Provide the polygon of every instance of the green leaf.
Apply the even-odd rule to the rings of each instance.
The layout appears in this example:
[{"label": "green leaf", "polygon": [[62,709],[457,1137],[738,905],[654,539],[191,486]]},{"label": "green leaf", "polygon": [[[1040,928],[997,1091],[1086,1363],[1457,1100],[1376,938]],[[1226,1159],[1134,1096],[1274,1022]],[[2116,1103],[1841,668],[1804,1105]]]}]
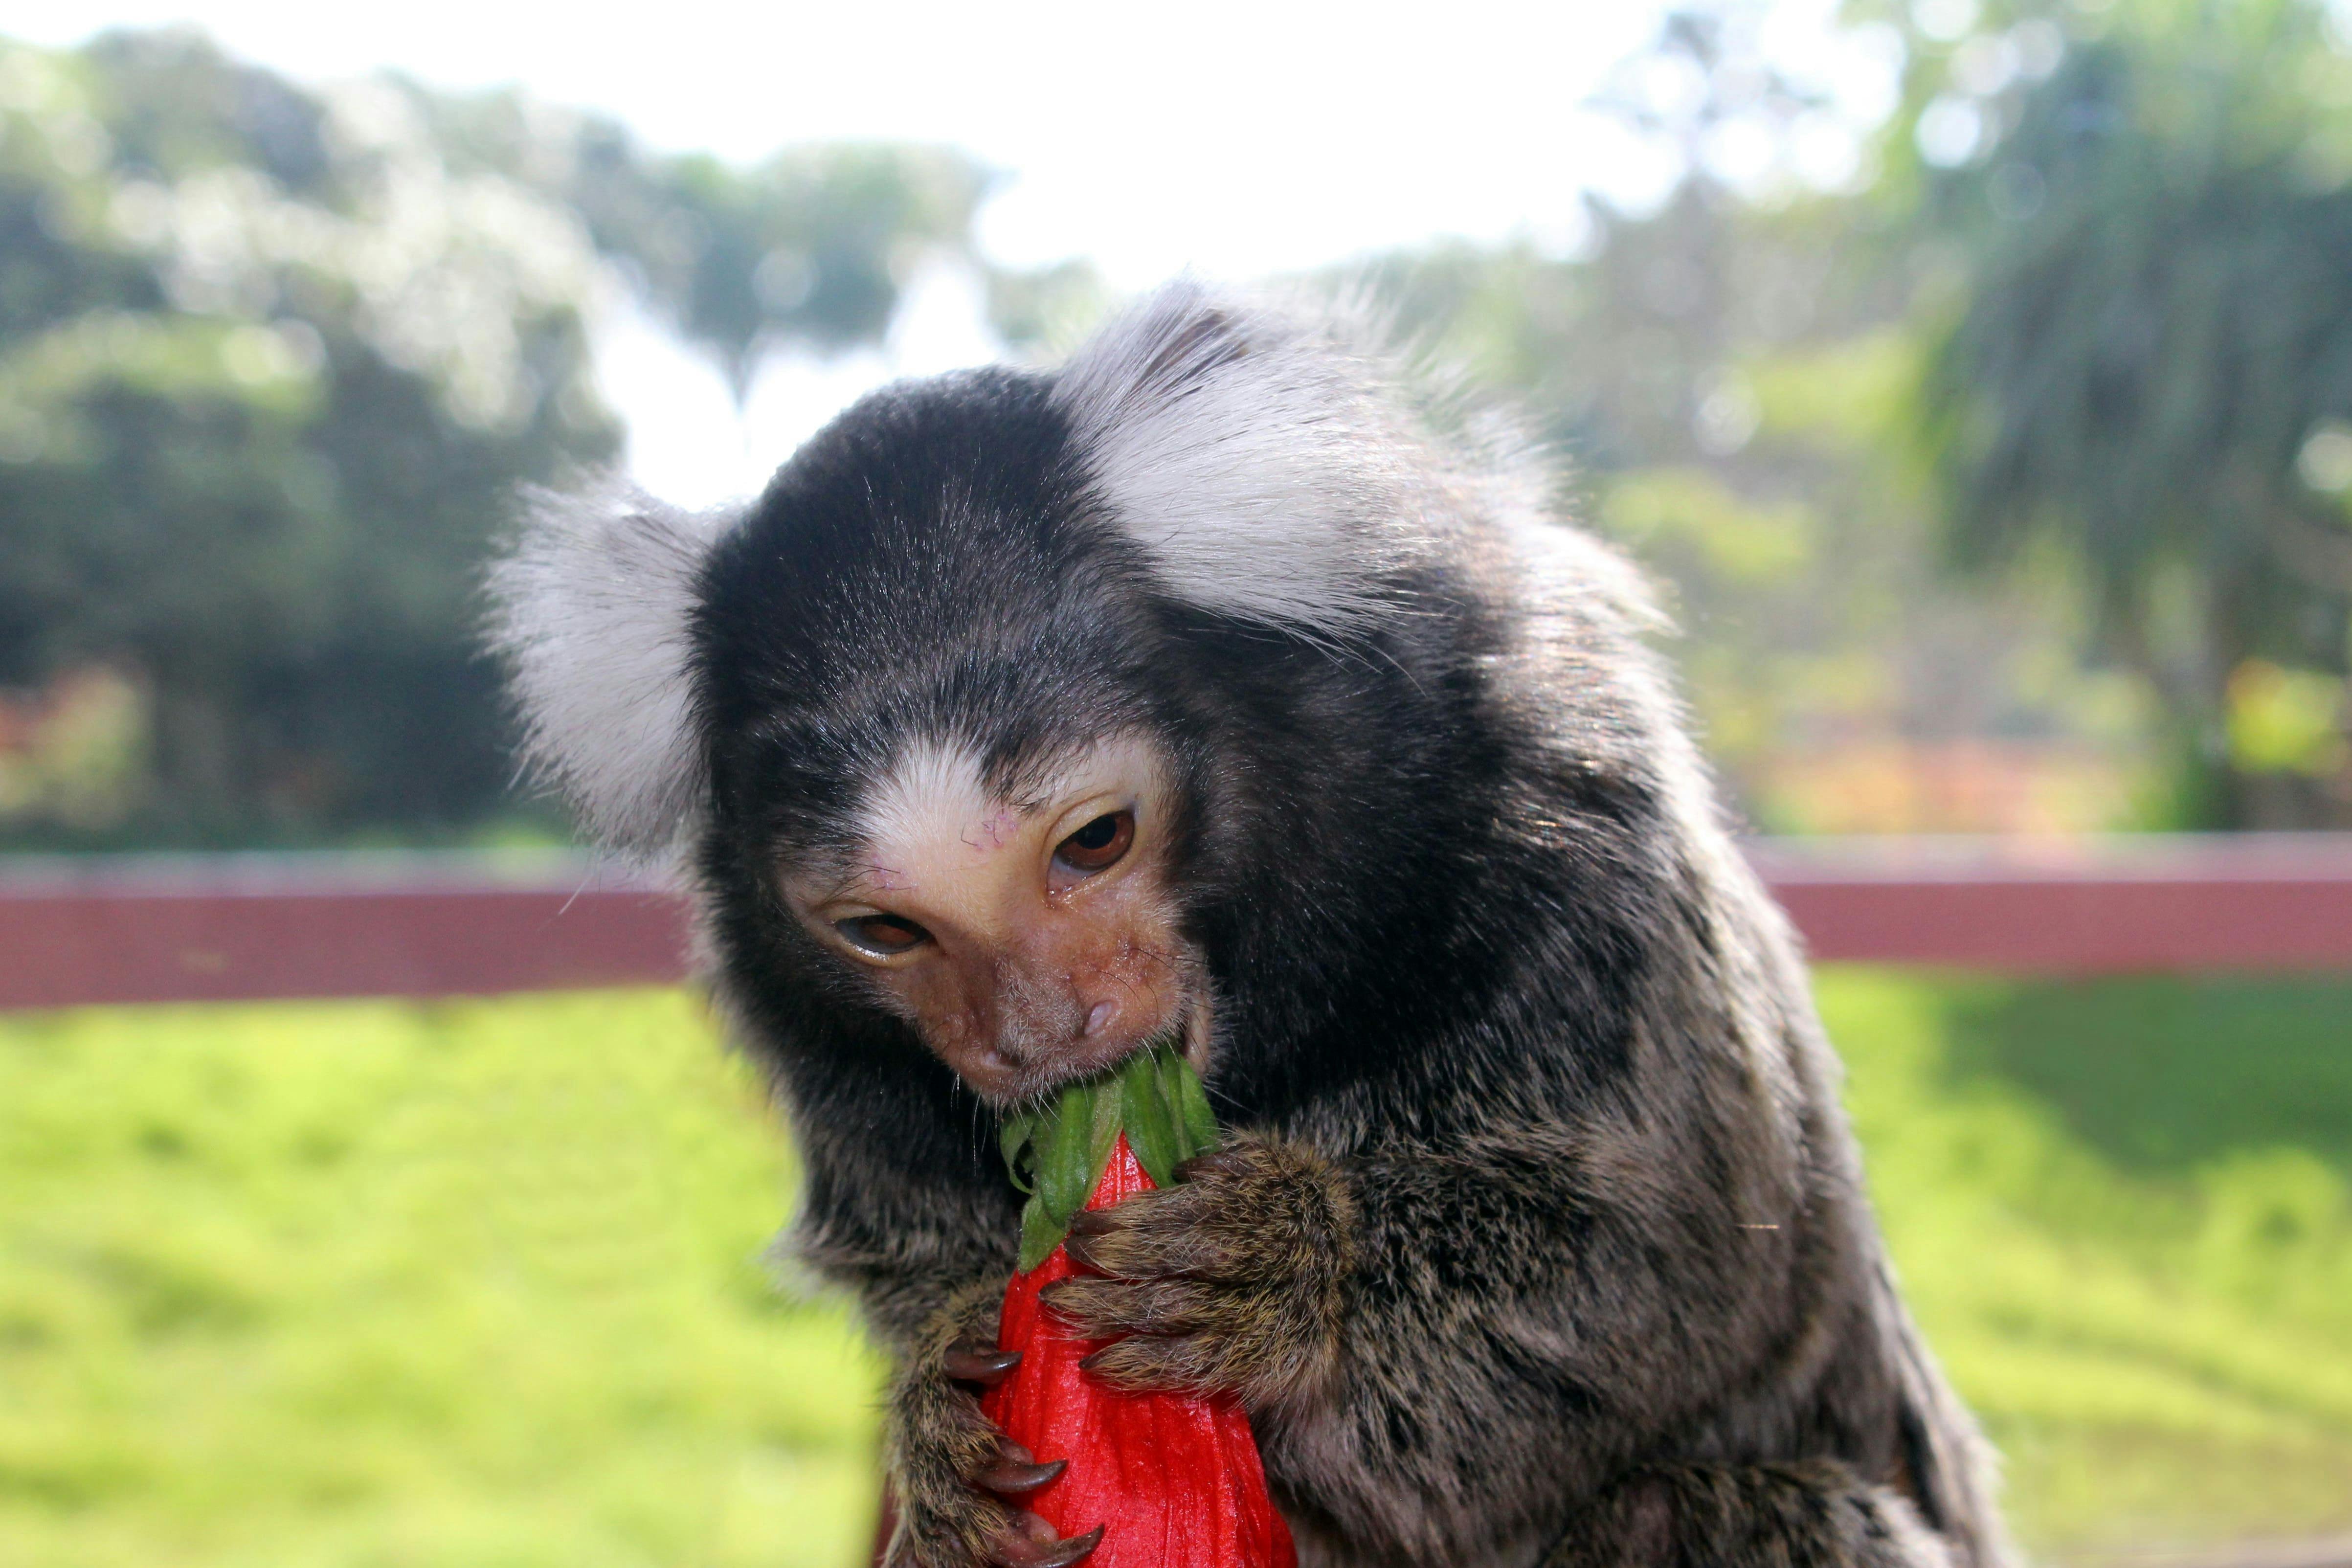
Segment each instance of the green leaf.
[{"label": "green leaf", "polygon": [[1130,1147],[1155,1184],[1165,1188],[1173,1182],[1172,1170],[1183,1158],[1180,1123],[1164,1091],[1160,1064],[1150,1056],[1138,1056],[1120,1075],[1122,1110]]},{"label": "green leaf", "polygon": [[1216,1121],[1201,1081],[1190,1064],[1179,1054],[1175,1058],[1175,1081],[1181,1121],[1190,1147],[1187,1158],[1213,1152],[1219,1146],[1220,1138]]},{"label": "green leaf", "polygon": [[1028,1153],[1038,1124],[1039,1112],[1033,1109],[1013,1112],[1005,1118],[1000,1130],[1000,1145],[1011,1179],[1019,1190],[1024,1193],[1034,1193],[1034,1186],[1024,1173],[1024,1154]]},{"label": "green leaf", "polygon": [[1036,1171],[1039,1198],[1058,1221],[1065,1222],[1085,1204],[1093,1184],[1090,1153],[1097,1089],[1093,1085],[1074,1085],[1065,1089],[1045,1121],[1037,1153]]},{"label": "green leaf", "polygon": [[1022,1230],[1017,1267],[1024,1273],[1038,1268],[1062,1241],[1068,1229],[1067,1216],[1057,1218],[1049,1212],[1041,1197],[1033,1197],[1024,1206],[1022,1217]]},{"label": "green leaf", "polygon": [[1093,1088],[1085,1192],[1080,1200],[1081,1207],[1092,1194],[1106,1168],[1121,1130],[1123,1098],[1118,1081],[1115,1079],[1099,1082]]},{"label": "green leaf", "polygon": [[1193,1152],[1190,1133],[1183,1121],[1181,1079],[1189,1069],[1179,1047],[1170,1047],[1153,1058],[1153,1087],[1168,1120],[1175,1150],[1175,1161],[1180,1163]]},{"label": "green leaf", "polygon": [[1013,1182],[1032,1196],[1023,1209],[1019,1266],[1024,1272],[1039,1266],[1066,1237],[1070,1221],[1092,1195],[1122,1130],[1154,1184],[1169,1185],[1181,1161],[1216,1147],[1217,1128],[1198,1079],[1178,1048],[1171,1046],[1136,1053],[1108,1076],[1066,1087],[1051,1105],[1004,1116],[1000,1130],[1000,1144]]}]

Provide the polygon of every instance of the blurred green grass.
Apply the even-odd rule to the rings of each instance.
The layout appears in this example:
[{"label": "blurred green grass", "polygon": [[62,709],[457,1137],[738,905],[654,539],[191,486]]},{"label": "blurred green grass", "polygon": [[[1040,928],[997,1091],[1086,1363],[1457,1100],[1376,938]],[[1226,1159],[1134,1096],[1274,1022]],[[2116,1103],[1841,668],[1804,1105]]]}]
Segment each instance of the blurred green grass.
[{"label": "blurred green grass", "polygon": [[2009,1507],[2021,1540],[2046,1550],[2078,1551],[2339,1530],[2352,1521],[2352,980],[2147,979],[2072,985],[1937,980],[1864,970],[1830,970],[1820,982],[1824,1016],[1849,1064],[1848,1101],[1868,1154],[1871,1184],[1913,1308],[1947,1367],[2007,1456]]},{"label": "blurred green grass", "polygon": [[[373,1003],[108,1010],[0,1017],[0,1563],[33,1565],[492,1568],[856,1563],[873,1502],[875,1367],[835,1306],[781,1300],[760,1258],[790,1199],[792,1163],[751,1075],[719,1050],[701,1010],[677,993],[635,992],[427,1005]],[[2066,988],[1832,969],[1821,984],[1883,1213],[1917,1313],[2010,1458],[2010,1500],[2022,1536],[2046,1551],[2345,1528],[2352,1507],[2352,982],[2126,982]]]},{"label": "blurred green grass", "polygon": [[378,1003],[97,1011],[0,1019],[0,1563],[483,1568],[851,1563],[870,1530],[874,1370],[837,1311],[780,1302],[760,1260],[788,1200],[792,1165],[749,1074],[718,1050],[699,1008],[678,994],[638,992],[421,1005]]}]

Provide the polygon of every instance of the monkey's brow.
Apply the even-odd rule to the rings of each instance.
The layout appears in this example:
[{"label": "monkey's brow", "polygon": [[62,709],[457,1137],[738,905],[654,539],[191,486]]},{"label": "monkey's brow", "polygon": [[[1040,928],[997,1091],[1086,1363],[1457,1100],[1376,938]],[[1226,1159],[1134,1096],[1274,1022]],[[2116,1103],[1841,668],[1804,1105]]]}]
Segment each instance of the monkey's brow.
[{"label": "monkey's brow", "polygon": [[820,900],[839,896],[856,885],[866,882],[879,863],[871,847],[853,834],[831,833],[771,845],[769,854],[777,877],[801,895]]},{"label": "monkey's brow", "polygon": [[1051,794],[1043,787],[1033,784],[1014,792],[1009,792],[1002,797],[1004,804],[1020,815],[1025,816],[1035,816],[1048,809],[1053,803]]},{"label": "monkey's brow", "polygon": [[804,896],[818,903],[869,892],[901,892],[914,889],[917,881],[908,873],[869,858],[845,860],[812,871],[802,884]]}]

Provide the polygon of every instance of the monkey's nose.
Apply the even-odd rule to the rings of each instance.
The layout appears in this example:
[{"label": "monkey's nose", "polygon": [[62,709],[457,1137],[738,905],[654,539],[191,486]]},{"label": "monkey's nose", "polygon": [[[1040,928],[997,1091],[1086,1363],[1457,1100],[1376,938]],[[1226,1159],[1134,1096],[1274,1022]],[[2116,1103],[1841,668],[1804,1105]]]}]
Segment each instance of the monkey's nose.
[{"label": "monkey's nose", "polygon": [[1088,1014],[1083,1032],[1089,1037],[1098,1035],[1108,1028],[1116,1016],[1118,1009],[1113,1002],[1105,1000],[1095,1005]]}]

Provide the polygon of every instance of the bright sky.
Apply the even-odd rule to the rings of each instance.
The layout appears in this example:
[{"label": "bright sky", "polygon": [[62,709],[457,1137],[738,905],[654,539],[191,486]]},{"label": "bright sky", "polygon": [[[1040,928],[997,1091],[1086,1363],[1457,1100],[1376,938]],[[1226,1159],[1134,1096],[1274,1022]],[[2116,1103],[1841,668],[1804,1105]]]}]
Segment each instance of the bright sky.
[{"label": "bright sky", "polygon": [[[613,110],[655,144],[751,160],[784,143],[841,137],[928,141],[963,146],[1006,176],[981,219],[981,243],[995,261],[1024,266],[1087,256],[1121,289],[1137,289],[1189,267],[1216,278],[1297,269],[1441,236],[1573,246],[1588,187],[1639,204],[1670,176],[1661,156],[1580,105],[1610,66],[1650,37],[1661,0],[1555,0],[1548,5],[1458,0],[1442,7],[1213,1],[1156,8],[1094,3],[736,5],[694,0],[612,9],[467,0],[407,0],[385,8],[275,0],[47,0],[0,22],[0,30],[35,43],[70,44],[105,26],[194,22],[236,54],[307,79],[336,79],[390,65],[446,88],[519,82],[545,100]],[[748,490],[825,416],[867,385],[992,358],[972,279],[940,274],[922,280],[887,350],[832,363],[772,366],[740,423],[715,374],[645,321],[616,318],[601,333],[600,374],[631,428],[630,465],[651,488],[691,504]],[[1791,26],[1820,33],[1835,0],[1782,0]]]}]

